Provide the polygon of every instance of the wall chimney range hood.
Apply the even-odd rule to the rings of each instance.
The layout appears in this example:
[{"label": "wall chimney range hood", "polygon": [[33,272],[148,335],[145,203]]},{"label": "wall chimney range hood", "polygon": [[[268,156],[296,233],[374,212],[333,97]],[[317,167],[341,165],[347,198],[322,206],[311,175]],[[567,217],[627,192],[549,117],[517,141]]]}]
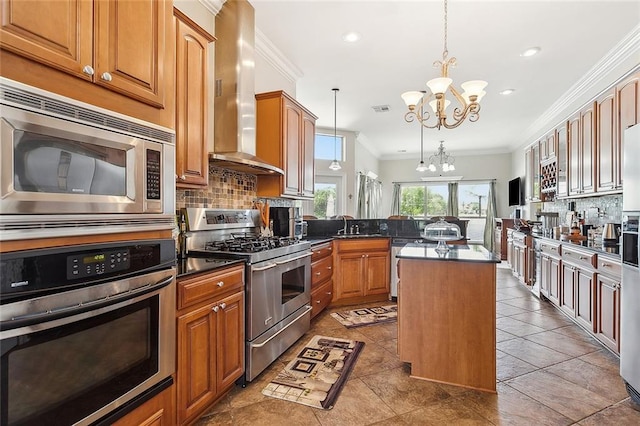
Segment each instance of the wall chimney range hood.
[{"label": "wall chimney range hood", "polygon": [[268,163],[256,156],[255,66],[254,54],[255,48],[255,22],[253,6],[247,0],[226,0],[216,18],[215,71],[214,132],[214,151],[209,154],[209,160],[214,165],[251,174],[284,174],[283,170]]}]

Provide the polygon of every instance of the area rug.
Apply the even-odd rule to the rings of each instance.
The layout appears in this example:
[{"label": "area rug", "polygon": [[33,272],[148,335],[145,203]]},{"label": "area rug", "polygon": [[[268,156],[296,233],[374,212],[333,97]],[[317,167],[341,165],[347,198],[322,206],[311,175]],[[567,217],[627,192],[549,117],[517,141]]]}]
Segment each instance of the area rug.
[{"label": "area rug", "polygon": [[364,342],[321,336],[314,336],[301,351],[262,391],[264,395],[321,409],[332,409],[354,366],[356,361],[364,346]]},{"label": "area rug", "polygon": [[393,322],[397,320],[397,305],[387,305],[367,308],[363,308],[349,311],[331,313],[331,316],[347,328],[353,328],[378,324],[382,323]]}]

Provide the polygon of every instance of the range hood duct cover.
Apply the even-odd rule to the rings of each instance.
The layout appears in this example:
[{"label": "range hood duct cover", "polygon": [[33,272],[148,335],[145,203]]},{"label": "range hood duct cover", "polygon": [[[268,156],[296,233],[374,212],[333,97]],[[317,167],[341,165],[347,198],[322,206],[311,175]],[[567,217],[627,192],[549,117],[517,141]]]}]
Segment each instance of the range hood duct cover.
[{"label": "range hood duct cover", "polygon": [[256,118],[255,95],[255,19],[253,6],[247,0],[227,0],[216,17],[215,72],[216,76],[214,110],[214,152],[209,154],[210,162],[218,166],[252,174],[284,174],[283,170],[268,163],[256,156]]}]

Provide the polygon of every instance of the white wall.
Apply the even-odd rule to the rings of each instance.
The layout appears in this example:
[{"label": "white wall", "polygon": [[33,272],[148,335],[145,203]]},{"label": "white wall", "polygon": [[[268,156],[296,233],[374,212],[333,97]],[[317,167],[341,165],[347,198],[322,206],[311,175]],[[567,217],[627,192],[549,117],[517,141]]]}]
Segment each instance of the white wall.
[{"label": "white wall", "polygon": [[295,99],[296,95],[296,86],[295,82],[285,76],[280,72],[261,54],[257,50],[255,57],[255,93],[262,93],[280,90],[284,91]]},{"label": "white wall", "polygon": [[415,169],[420,158],[405,160],[383,160],[379,162],[380,166],[379,178],[383,183],[383,217],[390,215],[393,187],[392,182],[420,181],[421,177],[448,176],[462,176],[462,180],[491,179],[496,179],[496,187],[497,217],[509,217],[511,211],[508,205],[508,181],[513,178],[511,153],[467,156],[450,152],[455,159],[456,170],[454,172],[442,173],[437,172],[433,173],[428,171],[423,173],[417,172]]}]

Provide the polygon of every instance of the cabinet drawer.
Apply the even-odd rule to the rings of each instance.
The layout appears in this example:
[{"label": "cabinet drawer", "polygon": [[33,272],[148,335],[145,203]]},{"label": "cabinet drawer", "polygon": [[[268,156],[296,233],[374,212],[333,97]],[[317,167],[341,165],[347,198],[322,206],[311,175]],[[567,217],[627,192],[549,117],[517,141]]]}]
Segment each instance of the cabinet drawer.
[{"label": "cabinet drawer", "polygon": [[374,251],[380,250],[381,251],[389,250],[389,238],[355,238],[350,240],[337,241],[337,252],[351,252]]},{"label": "cabinet drawer", "polygon": [[598,257],[597,262],[597,268],[599,273],[602,273],[618,279],[621,277],[622,268],[621,263],[609,258],[605,257]]},{"label": "cabinet drawer", "polygon": [[234,290],[242,289],[244,284],[244,264],[239,266],[228,268],[208,274],[199,275],[193,278],[188,278],[178,281],[177,286],[177,299],[178,309],[181,309]]},{"label": "cabinet drawer", "polygon": [[332,243],[325,243],[312,247],[312,255],[311,259],[312,263],[323,258],[332,254],[333,250]]},{"label": "cabinet drawer", "polygon": [[514,232],[512,235],[513,240],[514,244],[519,244],[523,246],[526,245],[527,235],[527,234],[522,233],[518,232]]},{"label": "cabinet drawer", "polygon": [[327,282],[311,292],[311,307],[312,305],[311,319],[317,315],[329,305],[332,299],[333,295],[333,280],[326,281]]},{"label": "cabinet drawer", "polygon": [[562,259],[574,263],[578,265],[585,266],[591,268],[596,267],[596,254],[569,247],[568,244],[562,244]]},{"label": "cabinet drawer", "polygon": [[547,242],[541,242],[539,246],[541,251],[542,252],[556,258],[560,257],[561,251],[561,244],[558,244]]},{"label": "cabinet drawer", "polygon": [[311,266],[312,282],[312,289],[318,286],[332,276],[333,272],[333,257],[326,257],[318,261],[313,262]]}]

